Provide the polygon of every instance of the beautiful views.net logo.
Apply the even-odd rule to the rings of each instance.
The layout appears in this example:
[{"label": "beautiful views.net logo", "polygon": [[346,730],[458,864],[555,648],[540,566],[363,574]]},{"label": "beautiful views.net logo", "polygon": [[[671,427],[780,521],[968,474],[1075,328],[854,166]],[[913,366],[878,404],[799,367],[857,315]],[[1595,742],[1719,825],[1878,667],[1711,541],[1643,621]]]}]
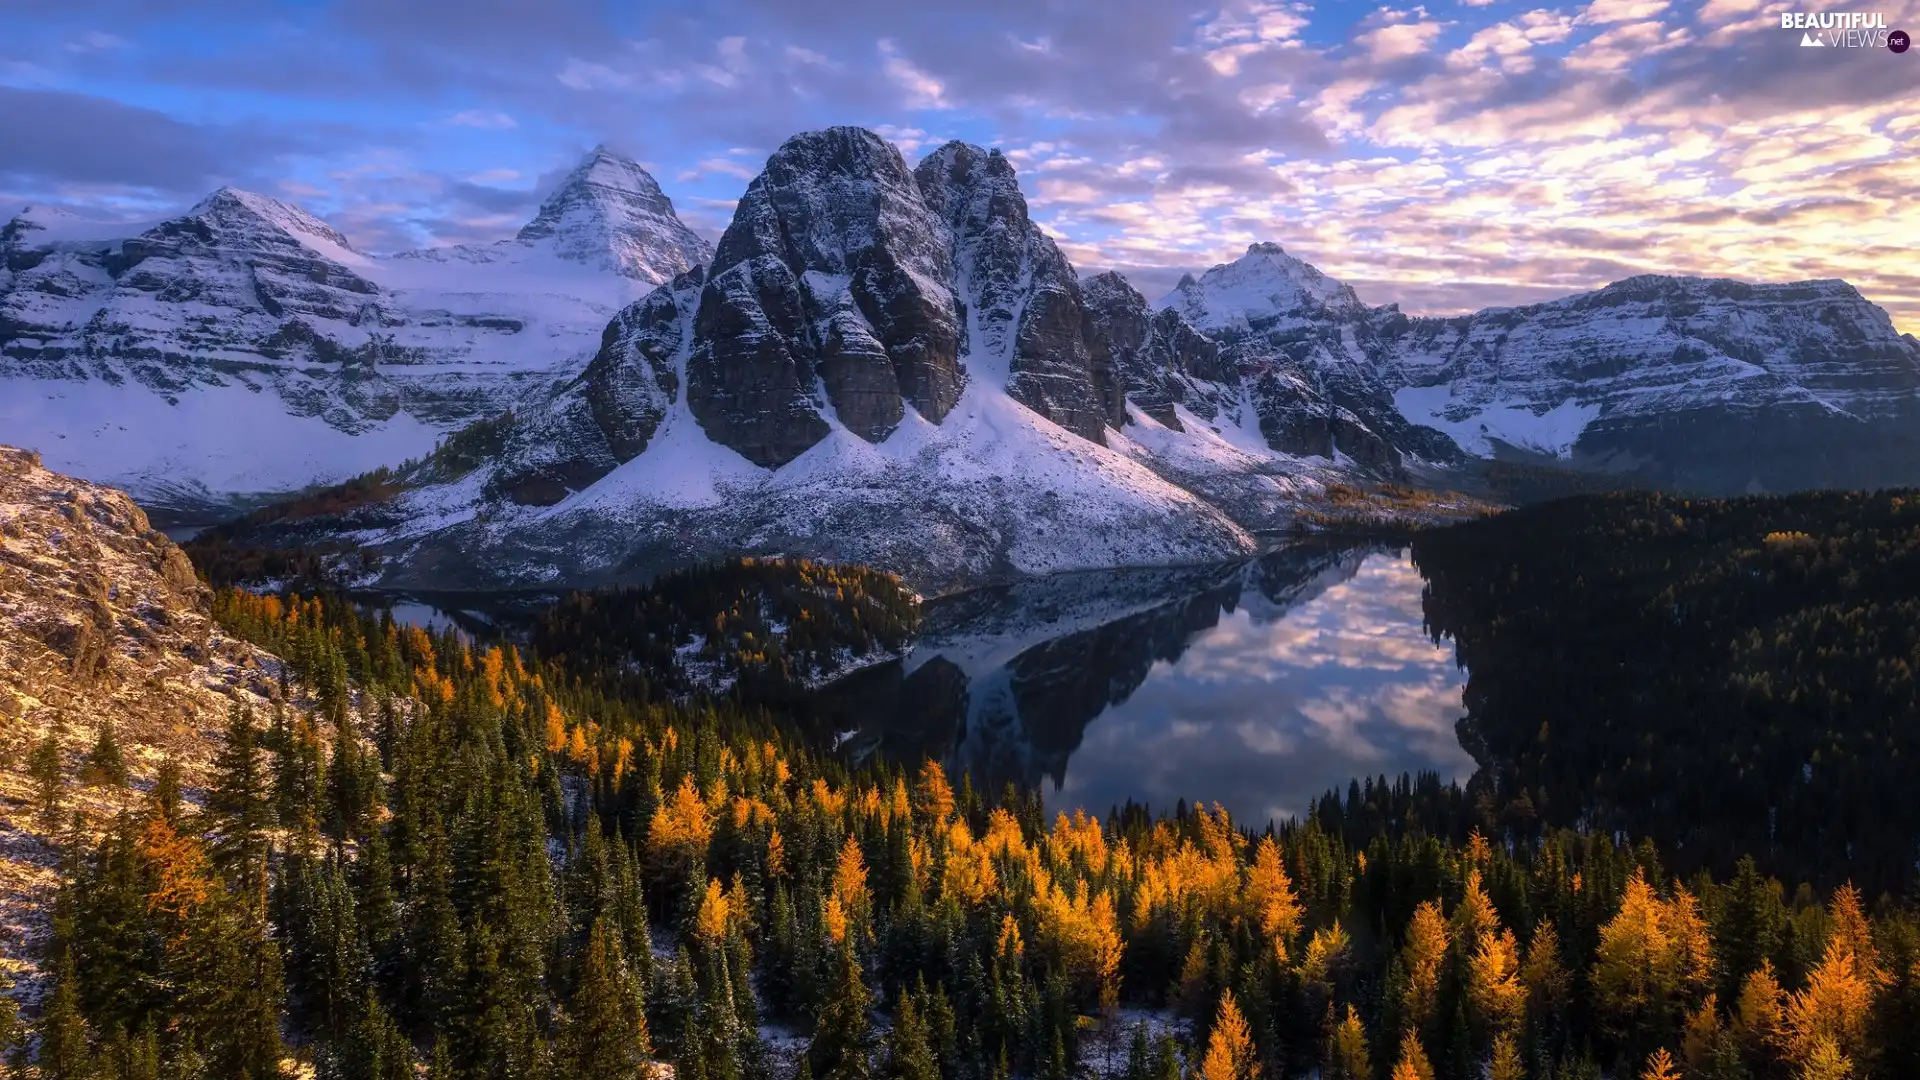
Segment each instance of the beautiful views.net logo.
[{"label": "beautiful views.net logo", "polygon": [[1904,52],[1909,41],[1905,31],[1889,29],[1884,12],[1782,12],[1780,28],[1802,32],[1801,47],[1886,48],[1896,52]]}]

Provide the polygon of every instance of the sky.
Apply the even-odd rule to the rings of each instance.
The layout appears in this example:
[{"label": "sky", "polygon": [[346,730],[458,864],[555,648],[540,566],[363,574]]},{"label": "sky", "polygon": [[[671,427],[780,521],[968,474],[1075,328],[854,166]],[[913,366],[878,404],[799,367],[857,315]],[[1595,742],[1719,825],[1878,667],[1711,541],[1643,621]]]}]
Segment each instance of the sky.
[{"label": "sky", "polygon": [[1234,258],[1254,241],[1274,241],[1355,287],[1364,300],[1435,314],[1548,299],[1642,272],[1708,274],[1762,280],[1845,277],[1912,333],[1920,324],[1920,49],[1804,47],[1779,12],[1847,10],[1881,14],[1889,28],[1920,32],[1920,0],[1871,0],[1843,8],[1743,0],[1598,0],[1575,4],[1466,0],[1399,6],[1337,0],[830,0],[0,0],[0,212],[45,202],[131,219],[173,213],[227,182],[296,202],[331,221],[363,250],[384,251],[509,237],[580,155],[603,141],[647,165],[694,228],[717,238],[739,193],[786,136],[838,123],[873,127],[914,160],[951,137],[1002,148],[1017,165],[1034,214],[1083,273],[1119,268],[1153,299],[1185,272]]}]

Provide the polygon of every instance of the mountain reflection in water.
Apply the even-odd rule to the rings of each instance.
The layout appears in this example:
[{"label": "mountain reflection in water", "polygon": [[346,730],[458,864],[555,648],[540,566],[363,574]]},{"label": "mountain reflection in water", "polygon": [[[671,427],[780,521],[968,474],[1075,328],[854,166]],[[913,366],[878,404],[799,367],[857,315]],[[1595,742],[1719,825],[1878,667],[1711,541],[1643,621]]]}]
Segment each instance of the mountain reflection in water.
[{"label": "mountain reflection in water", "polygon": [[822,713],[855,730],[846,743],[856,759],[879,755],[912,762],[930,754],[993,791],[1005,784],[1046,785],[1049,806],[1104,812],[1130,799],[1168,808],[1179,798],[1220,802],[1241,822],[1258,825],[1304,812],[1312,798],[1357,776],[1435,770],[1444,780],[1465,779],[1474,766],[1455,736],[1465,679],[1448,644],[1436,645],[1423,627],[1420,576],[1402,547],[1312,544],[1289,547],[1242,566],[1064,576],[969,593],[930,604],[922,639],[907,660],[860,673],[822,691]]}]

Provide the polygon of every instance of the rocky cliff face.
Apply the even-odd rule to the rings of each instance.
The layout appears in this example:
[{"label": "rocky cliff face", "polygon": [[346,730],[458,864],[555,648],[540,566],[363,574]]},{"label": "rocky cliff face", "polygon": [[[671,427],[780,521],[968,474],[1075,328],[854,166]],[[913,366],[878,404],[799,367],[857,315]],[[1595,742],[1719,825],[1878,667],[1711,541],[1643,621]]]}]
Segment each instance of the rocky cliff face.
[{"label": "rocky cliff face", "polygon": [[951,141],[928,156],[914,172],[928,207],[943,220],[951,237],[958,290],[969,312],[969,366],[1003,383],[1010,397],[1078,436],[1101,444],[1111,411],[1103,397],[1111,398],[1112,373],[1096,368],[1083,335],[1081,290],[1073,269],[1054,243],[1031,220],[1012,165],[1000,152]]},{"label": "rocky cliff face", "polygon": [[718,247],[700,307],[688,369],[688,403],[710,436],[758,465],[775,466],[789,462],[828,434],[823,408],[831,408],[839,424],[868,442],[882,441],[901,422],[905,404],[933,423],[941,422],[959,398],[964,382],[950,251],[898,149],[862,128],[837,128],[795,137],[782,145],[748,189]]},{"label": "rocky cliff face", "polygon": [[1140,293],[1118,273],[1105,272],[1083,282],[1083,332],[1095,370],[1109,372],[1103,395],[1108,422],[1117,427],[1126,423],[1126,406],[1129,402],[1166,427],[1183,430],[1175,405],[1211,421],[1240,399],[1239,374],[1222,357],[1220,347],[1189,324],[1179,312],[1169,309],[1154,311]]},{"label": "rocky cliff face", "polygon": [[640,167],[597,150],[556,191],[519,238],[497,245],[377,258],[355,250],[340,233],[300,209],[251,192],[223,188],[179,217],[130,231],[31,208],[0,229],[0,426],[65,469],[128,486],[161,511],[219,516],[255,496],[291,491],[425,452],[442,433],[495,413],[556,378],[576,375],[610,317],[652,285],[705,260],[708,246],[673,218],[671,205]]}]

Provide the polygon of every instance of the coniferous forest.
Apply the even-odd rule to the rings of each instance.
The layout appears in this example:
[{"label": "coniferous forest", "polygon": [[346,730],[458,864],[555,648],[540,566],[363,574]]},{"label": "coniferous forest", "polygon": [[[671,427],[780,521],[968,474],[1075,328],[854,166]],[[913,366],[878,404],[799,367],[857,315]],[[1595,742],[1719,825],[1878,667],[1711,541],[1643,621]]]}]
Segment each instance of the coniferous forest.
[{"label": "coniferous forest", "polygon": [[[1723,866],[1690,850],[1556,816],[1574,793],[1525,771],[1465,790],[1428,777],[1357,782],[1293,822],[1252,833],[1215,808],[1052,814],[1028,791],[981,792],[932,763],[848,766],[737,695],[675,694],[658,658],[699,628],[737,657],[765,622],[829,626],[791,651],[803,658],[890,640],[911,625],[911,604],[883,577],[767,562],[689,575],[625,598],[575,598],[549,616],[531,652],[398,625],[343,598],[219,591],[214,612],[224,628],[287,659],[287,687],[314,709],[234,709],[205,796],[188,800],[172,769],[106,829],[70,831],[35,1031],[38,1075],[50,1080],[282,1076],[297,1065],[323,1080],[674,1077],[689,1080],[1060,1080],[1096,1073],[1136,1080],[1700,1078],[1766,1080],[1920,1076],[1920,916],[1831,859],[1794,875],[1778,846]],[[1568,546],[1530,550],[1516,538],[1546,523],[1522,514],[1416,544],[1464,650],[1513,631],[1496,599],[1450,579],[1446,559],[1506,558],[1529,603],[1601,591],[1632,605],[1638,581],[1671,573],[1678,625],[1766,614],[1701,584],[1753,571],[1782,584],[1784,626],[1830,625],[1820,645],[1839,658],[1898,619],[1841,607],[1819,621],[1818,590],[1840,588],[1827,545],[1868,545],[1893,560],[1906,503],[1849,504],[1860,536],[1801,540],[1790,517],[1765,520],[1789,538],[1712,555],[1617,555],[1627,540],[1722,527],[1745,507],[1615,499],[1545,506],[1533,514],[1593,514],[1589,576],[1561,569]],[[1897,606],[1892,581],[1862,570],[1857,596]],[[1794,644],[1743,635],[1735,658]],[[1791,675],[1804,708],[1818,669]],[[1859,688],[1828,677],[1826,706]],[[45,809],[59,813],[57,757]],[[824,612],[826,595],[863,615]]]},{"label": "coniferous forest", "polygon": [[1830,887],[1848,880],[1873,891],[1909,888],[1920,862],[1920,801],[1911,796],[1920,769],[1920,497],[1913,492],[1831,493],[1703,501],[1644,493],[1583,497],[1547,503],[1415,538],[1412,551],[1427,584],[1427,618],[1433,634],[1450,636],[1470,673],[1464,741],[1501,792],[1552,822],[1651,837],[1683,868],[1728,872],[1743,853],[1782,876]]}]

